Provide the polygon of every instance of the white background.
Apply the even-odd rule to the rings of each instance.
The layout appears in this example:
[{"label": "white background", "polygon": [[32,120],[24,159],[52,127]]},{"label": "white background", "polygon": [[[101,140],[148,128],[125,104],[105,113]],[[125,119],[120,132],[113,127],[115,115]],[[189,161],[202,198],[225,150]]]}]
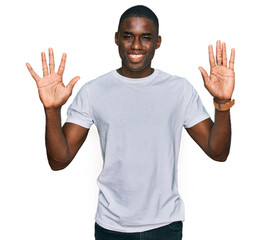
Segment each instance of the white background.
[{"label": "white background", "polygon": [[160,31],[163,41],[153,60],[153,66],[169,73],[186,77],[195,87],[199,93],[206,108],[213,118],[214,109],[211,96],[204,87],[198,66],[204,66],[209,72],[208,54],[207,50],[208,44],[214,44],[219,39],[226,42],[229,54],[232,46],[236,49],[236,85],[234,96],[236,103],[231,112],[233,133],[231,151],[227,162],[219,163],[209,159],[184,131],[180,156],[179,173],[180,192],[186,206],[186,219],[184,223],[184,240],[217,240],[246,239],[261,240],[260,225],[261,207],[260,186],[261,180],[260,133],[260,52],[260,24],[261,20],[258,1],[199,0],[175,1],[126,1],[48,0],[42,1],[25,0],[1,1],[0,8],[1,35],[0,53],[1,111],[0,138],[1,142],[0,179],[0,239],[7,240],[15,239],[40,240],[94,239],[94,218],[97,204],[98,188],[95,182],[102,168],[102,161],[97,130],[93,124],[87,139],[79,153],[66,170],[55,172],[50,169],[46,159],[44,142],[45,118],[43,108],[38,96],[36,85],[24,63],[29,62],[38,74],[42,74],[40,53],[53,46],[57,67],[63,52],[67,53],[67,63],[64,78],[66,84],[76,75],[82,76],[75,87],[73,94],[64,107],[62,113],[63,122],[66,117],[66,110],[81,86],[86,82],[120,66],[120,60],[114,40],[114,36],[120,16],[127,8],[137,4],[147,5],[158,15],[160,23]]}]

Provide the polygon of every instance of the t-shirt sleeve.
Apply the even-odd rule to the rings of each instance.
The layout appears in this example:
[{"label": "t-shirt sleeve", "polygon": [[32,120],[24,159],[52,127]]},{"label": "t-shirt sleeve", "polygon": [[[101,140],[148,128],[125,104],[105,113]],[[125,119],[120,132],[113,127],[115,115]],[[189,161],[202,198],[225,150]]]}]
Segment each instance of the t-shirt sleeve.
[{"label": "t-shirt sleeve", "polygon": [[187,109],[184,122],[184,126],[185,128],[189,128],[210,117],[210,116],[203,105],[199,96],[197,92],[193,86],[189,83],[188,82],[188,86],[186,90],[188,102]]},{"label": "t-shirt sleeve", "polygon": [[67,111],[67,117],[66,122],[68,122],[76,124],[89,129],[92,125],[94,123],[91,111],[91,107],[88,90],[87,85],[86,83],[80,90],[69,107]]}]

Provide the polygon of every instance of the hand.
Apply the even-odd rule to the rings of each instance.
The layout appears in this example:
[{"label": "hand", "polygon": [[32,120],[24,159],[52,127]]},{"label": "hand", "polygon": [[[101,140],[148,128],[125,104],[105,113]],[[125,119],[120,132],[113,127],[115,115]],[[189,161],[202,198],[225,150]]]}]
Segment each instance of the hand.
[{"label": "hand", "polygon": [[43,52],[41,53],[43,73],[43,78],[41,78],[36,74],[28,62],[26,65],[33,78],[35,79],[37,85],[40,98],[45,108],[60,108],[64,104],[65,104],[68,99],[72,93],[72,90],[77,81],[81,78],[78,76],[72,79],[67,86],[64,86],[62,79],[64,70],[65,68],[66,56],[65,52],[62,56],[61,62],[57,73],[55,73],[55,68],[53,50],[52,48],[49,48],[49,67],[50,71],[48,73],[48,70],[45,53]]},{"label": "hand", "polygon": [[221,47],[221,42],[217,40],[216,45],[216,63],[214,57],[213,48],[210,44],[208,48],[209,53],[210,71],[210,77],[208,74],[202,67],[199,67],[204,81],[205,86],[210,93],[219,103],[226,102],[231,99],[234,88],[235,82],[234,64],[235,54],[235,49],[231,48],[231,54],[229,63],[229,67],[227,67],[227,61],[226,44],[222,42],[222,50]]}]

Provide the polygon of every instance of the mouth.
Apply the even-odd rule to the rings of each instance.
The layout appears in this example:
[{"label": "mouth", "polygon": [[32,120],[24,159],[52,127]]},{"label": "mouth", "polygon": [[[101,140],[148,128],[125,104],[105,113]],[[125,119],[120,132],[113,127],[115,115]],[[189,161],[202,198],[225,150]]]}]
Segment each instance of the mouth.
[{"label": "mouth", "polygon": [[135,63],[139,63],[138,62],[142,61],[142,59],[143,59],[145,55],[143,54],[128,54],[128,56],[131,62]]}]

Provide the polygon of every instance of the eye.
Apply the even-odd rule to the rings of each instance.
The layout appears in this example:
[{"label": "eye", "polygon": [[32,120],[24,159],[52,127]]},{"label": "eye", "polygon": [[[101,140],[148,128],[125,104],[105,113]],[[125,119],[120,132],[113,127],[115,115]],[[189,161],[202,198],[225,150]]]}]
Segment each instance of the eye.
[{"label": "eye", "polygon": [[143,40],[147,40],[148,41],[152,39],[151,37],[147,36],[143,36],[142,38]]},{"label": "eye", "polygon": [[125,39],[131,39],[133,37],[129,35],[126,35],[122,37]]}]

